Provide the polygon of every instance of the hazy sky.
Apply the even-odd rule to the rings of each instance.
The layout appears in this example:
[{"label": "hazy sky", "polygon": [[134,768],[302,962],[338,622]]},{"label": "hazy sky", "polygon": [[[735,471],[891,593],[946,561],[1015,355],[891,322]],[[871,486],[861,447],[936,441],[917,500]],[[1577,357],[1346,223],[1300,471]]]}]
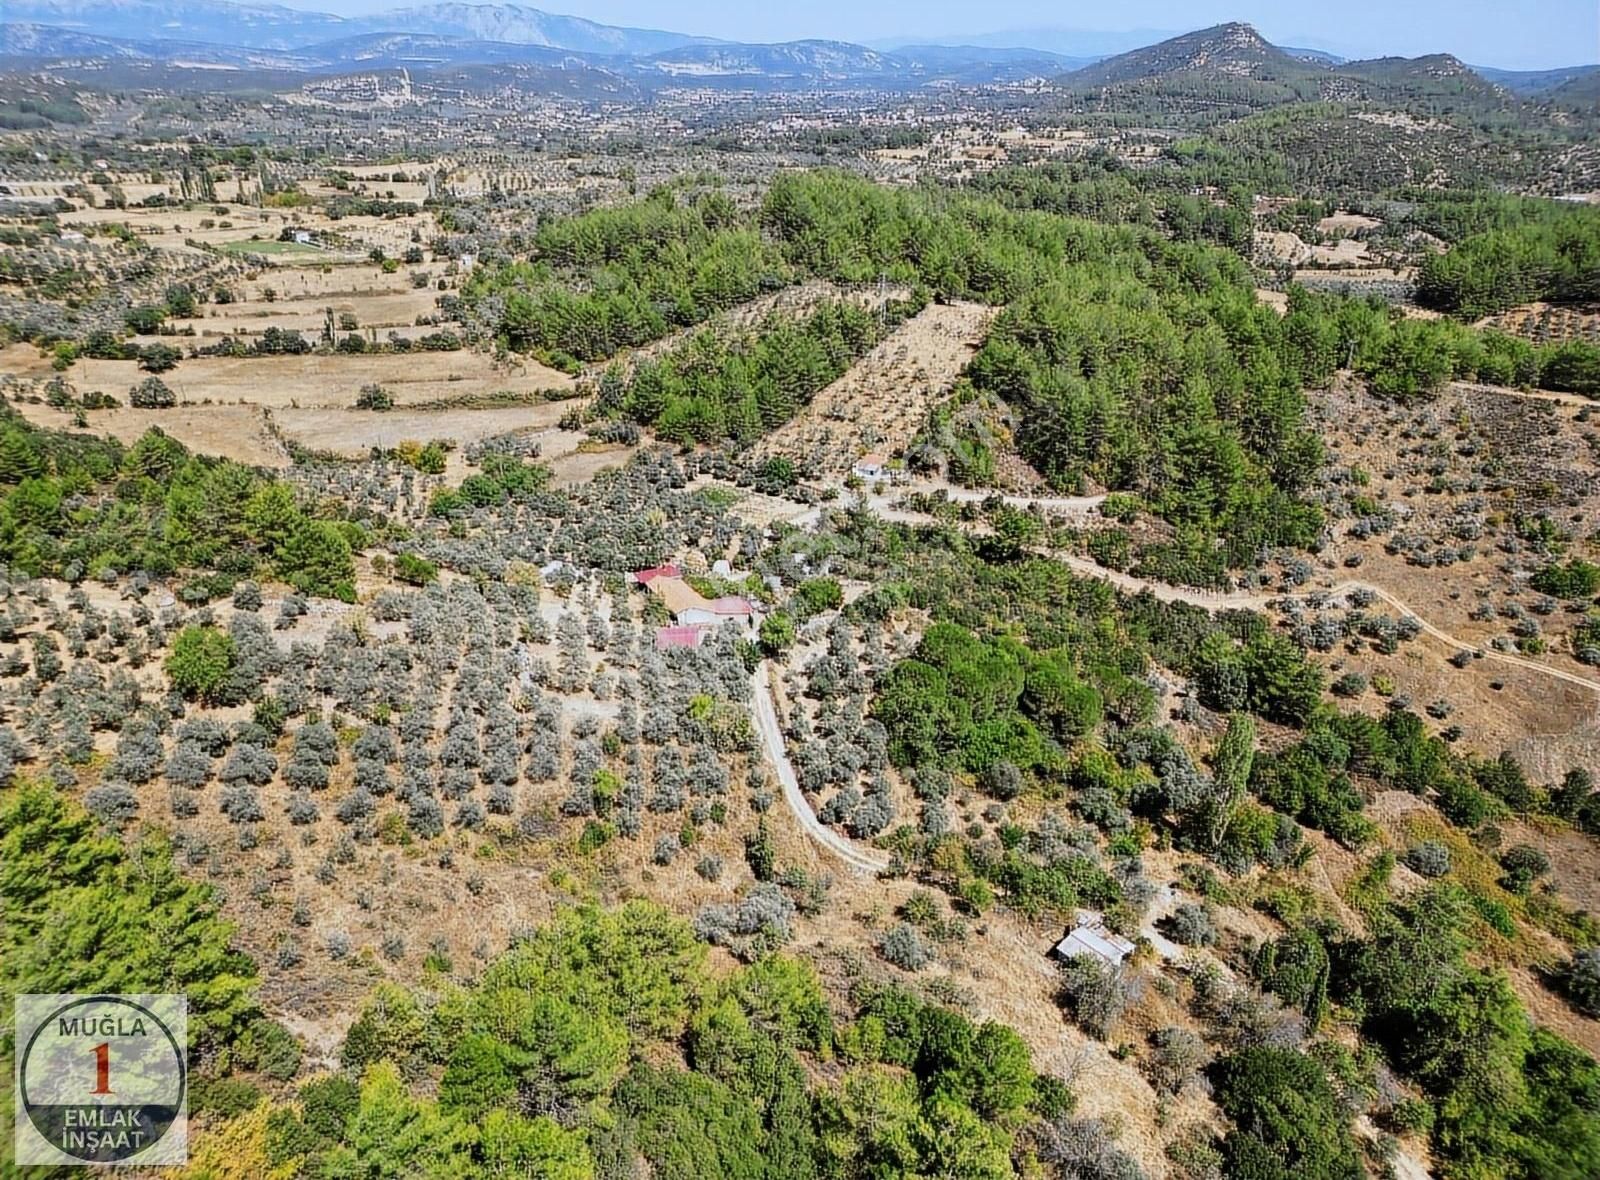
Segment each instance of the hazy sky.
[{"label": "hazy sky", "polygon": [[[752,42],[821,37],[858,41],[904,36],[948,39],[952,35],[1046,28],[1112,31],[1134,29],[1185,31],[1229,20],[1248,20],[1273,42],[1329,49],[1347,56],[1451,52],[1469,63],[1514,68],[1539,68],[1600,61],[1600,0],[1342,0],[1331,2],[1252,0],[1118,0],[1114,3],[1063,0],[807,0],[803,3],[737,0],[521,0],[531,6],[609,23],[661,28]],[[278,0],[296,7],[351,14],[378,11],[428,0]]]}]

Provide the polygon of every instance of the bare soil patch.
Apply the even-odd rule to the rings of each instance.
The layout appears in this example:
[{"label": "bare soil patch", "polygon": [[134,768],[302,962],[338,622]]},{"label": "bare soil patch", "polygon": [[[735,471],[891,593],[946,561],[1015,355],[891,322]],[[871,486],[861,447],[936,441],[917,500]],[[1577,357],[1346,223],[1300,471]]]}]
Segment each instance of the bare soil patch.
[{"label": "bare soil patch", "polygon": [[[399,406],[431,405],[497,398],[528,400],[549,391],[564,392],[573,385],[569,376],[533,362],[501,366],[486,354],[463,349],[449,352],[423,352],[246,357],[200,357],[187,359],[161,377],[182,402],[243,403],[273,408],[344,408],[352,406],[362,385],[381,384]],[[128,390],[146,376],[133,361],[85,360],[73,367],[67,379],[81,391],[99,390],[125,401]]]}]

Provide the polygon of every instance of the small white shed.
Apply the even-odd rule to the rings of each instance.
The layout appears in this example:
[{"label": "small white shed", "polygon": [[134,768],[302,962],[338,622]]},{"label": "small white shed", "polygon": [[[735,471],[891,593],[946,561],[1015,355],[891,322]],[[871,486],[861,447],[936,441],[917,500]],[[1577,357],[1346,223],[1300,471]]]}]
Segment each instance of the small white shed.
[{"label": "small white shed", "polygon": [[1080,912],[1077,925],[1055,946],[1053,952],[1057,958],[1065,959],[1081,955],[1091,955],[1112,966],[1119,968],[1135,948],[1132,942],[1108,929],[1099,915],[1087,912]]},{"label": "small white shed", "polygon": [[852,468],[852,474],[863,481],[876,482],[890,478],[890,471],[885,458],[877,454],[867,454],[856,461]]}]

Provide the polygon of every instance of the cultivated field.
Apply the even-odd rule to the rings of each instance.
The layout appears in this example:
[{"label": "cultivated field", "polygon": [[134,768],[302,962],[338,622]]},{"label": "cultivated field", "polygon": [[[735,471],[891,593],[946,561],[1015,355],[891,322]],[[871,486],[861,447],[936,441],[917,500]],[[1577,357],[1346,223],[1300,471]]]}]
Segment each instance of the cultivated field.
[{"label": "cultivated field", "polygon": [[892,456],[903,450],[922,423],[929,407],[947,393],[981,343],[997,309],[976,303],[931,304],[872,349],[843,376],[818,393],[799,415],[761,440],[753,452],[759,456],[787,456],[822,474],[846,473],[858,458],[870,451]]}]

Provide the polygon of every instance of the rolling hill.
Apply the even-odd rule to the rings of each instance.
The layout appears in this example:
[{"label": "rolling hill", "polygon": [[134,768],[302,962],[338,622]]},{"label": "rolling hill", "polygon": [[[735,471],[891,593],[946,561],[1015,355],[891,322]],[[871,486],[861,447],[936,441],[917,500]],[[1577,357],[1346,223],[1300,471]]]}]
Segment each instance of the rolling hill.
[{"label": "rolling hill", "polygon": [[1184,115],[1212,119],[1224,119],[1296,102],[1320,99],[1330,69],[1323,61],[1298,58],[1266,41],[1252,26],[1235,22],[1200,30],[1109,58],[1057,79],[1064,93],[1091,108],[1115,107],[1159,116]]},{"label": "rolling hill", "polygon": [[1543,96],[1557,105],[1570,106],[1594,106],[1600,103],[1600,66],[1596,66],[1574,76]]},{"label": "rolling hill", "polygon": [[1223,117],[1303,102],[1361,103],[1487,112],[1515,105],[1533,86],[1574,105],[1583,104],[1586,80],[1600,74],[1600,67],[1548,72],[1535,78],[1511,78],[1519,87],[1503,86],[1448,54],[1346,61],[1274,46],[1249,25],[1230,23],[1188,34],[1098,62],[1060,77],[1061,89],[1085,102],[1165,113]]},{"label": "rolling hill", "polygon": [[1234,22],[1193,32],[1112,57],[1071,73],[1065,81],[1074,89],[1097,89],[1186,74],[1261,79],[1303,76],[1316,67],[1268,43],[1251,25]]},{"label": "rolling hill", "polygon": [[1510,92],[1487,80],[1450,54],[1435,54],[1414,58],[1390,57],[1342,63],[1335,71],[1342,77],[1357,80],[1366,86],[1366,97],[1396,100],[1415,98],[1455,98],[1473,100],[1480,104],[1501,105],[1511,97]]}]

